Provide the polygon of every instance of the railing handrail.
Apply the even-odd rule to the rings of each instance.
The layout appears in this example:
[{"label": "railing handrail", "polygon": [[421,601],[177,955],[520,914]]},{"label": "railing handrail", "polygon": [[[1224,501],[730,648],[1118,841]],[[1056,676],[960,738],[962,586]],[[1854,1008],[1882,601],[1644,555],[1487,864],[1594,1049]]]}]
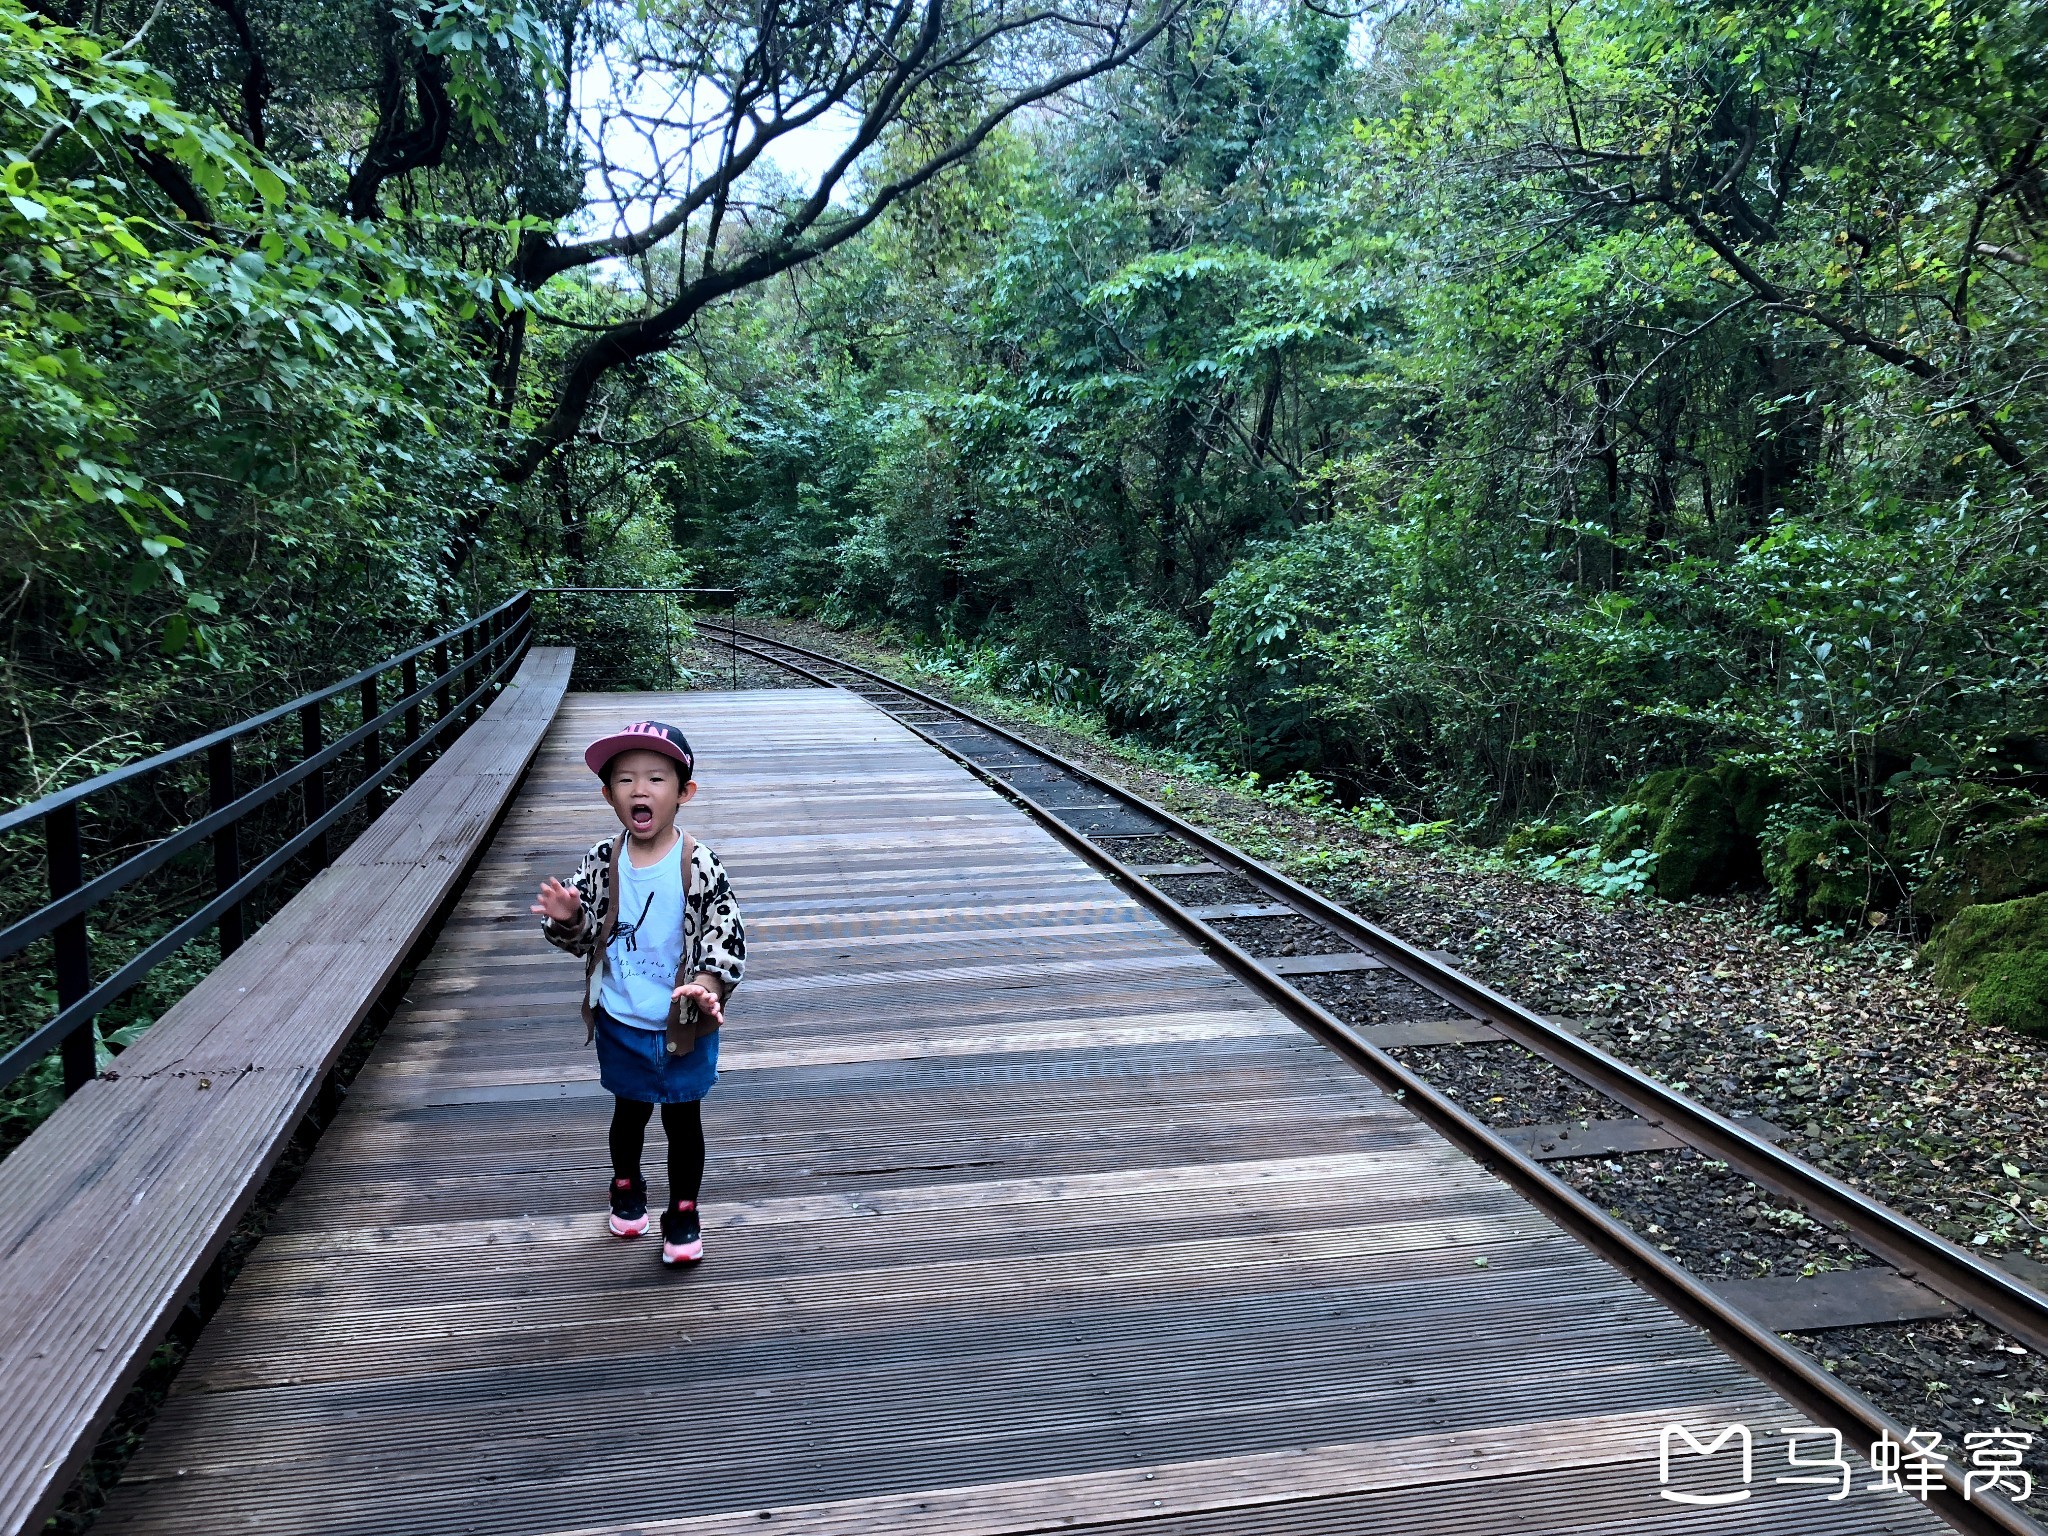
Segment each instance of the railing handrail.
[{"label": "railing handrail", "polygon": [[[433,742],[523,659],[523,650],[514,649],[456,704],[449,716],[438,720],[398,751],[372,776],[366,778],[201,906],[0,1055],[0,1087],[12,1081],[143,980],[152,969],[241,904]],[[243,818],[247,812],[324,765],[308,758],[218,812],[190,825],[102,877],[126,874],[127,878],[72,912],[51,916],[53,910],[72,898],[88,896],[100,882],[94,880],[0,934],[0,942],[36,922],[41,931],[22,940],[22,945],[75,919],[149,869],[131,870],[132,866],[161,851],[148,867],[152,869]],[[436,679],[367,727],[358,728],[335,746],[355,746],[429,693],[443,679]],[[473,667],[481,653],[444,673],[446,678]]]},{"label": "railing handrail", "polygon": [[[325,687],[139,761],[49,794],[0,816],[0,832],[39,822],[47,854],[50,899],[0,931],[0,962],[47,938],[54,943],[57,1011],[0,1053],[0,1088],[12,1083],[54,1050],[62,1050],[67,1094],[94,1074],[95,1020],[176,951],[218,924],[223,957],[242,941],[245,903],[298,859],[309,859],[315,872],[328,863],[327,833],[401,772],[412,783],[426,754],[462,729],[473,711],[523,660],[533,633],[532,591],[523,588],[490,610]],[[87,879],[79,807],[96,795],[202,759],[209,777],[207,810]],[[118,893],[209,841],[214,849],[214,893],[96,982],[92,974],[88,915]],[[297,715],[303,748],[292,761],[242,790],[234,772],[235,743]],[[252,813],[296,788],[303,797],[302,824],[244,868],[237,834]],[[327,740],[322,706],[354,694],[361,719],[332,742]],[[330,800],[328,770],[358,752],[364,769],[355,783]],[[401,696],[386,706],[380,684],[393,671],[401,676]],[[385,733],[396,726],[403,738],[387,756]],[[422,719],[428,699],[435,700],[431,721]],[[424,680],[418,661],[431,657]]]},{"label": "railing handrail", "polygon": [[[229,826],[357,747],[370,735],[389,727],[444,685],[474,668],[478,659],[472,656],[433,677],[374,718],[321,749],[272,775],[232,802],[172,832],[126,860],[0,931],[0,960],[5,960],[73,916],[78,916],[190,848]],[[441,732],[444,721],[436,720],[417,741],[411,742],[385,763],[381,782]],[[350,683],[355,686],[409,659],[403,654],[385,666],[356,676]],[[307,695],[287,708],[297,709],[316,705],[332,695]],[[208,747],[237,738],[238,730],[199,739]]]},{"label": "railing handrail", "polygon": [[172,748],[51,793],[0,815],[0,836],[56,810],[139,777],[178,764],[221,743],[230,742],[275,723],[307,707],[323,703],[442,645],[454,642],[511,609],[535,589],[523,589],[488,612],[323,689],[311,692],[244,720]]},{"label": "railing handrail", "polygon": [[[0,1088],[12,1083],[55,1049],[63,1050],[67,1093],[92,1076],[97,1017],[183,946],[218,924],[223,957],[242,941],[245,903],[296,859],[309,858],[315,871],[328,863],[327,833],[402,771],[411,783],[426,752],[461,728],[474,707],[521,663],[535,633],[534,600],[540,596],[581,594],[740,599],[735,587],[523,587],[487,612],[333,683],[220,729],[0,813],[0,834],[40,823],[48,859],[50,899],[0,930],[0,962],[47,938],[55,944],[57,1011],[0,1054]],[[95,796],[203,758],[210,778],[209,809],[87,879],[79,807]],[[92,978],[89,914],[128,887],[209,841],[215,850],[214,893],[97,982]],[[297,715],[303,744],[295,760],[242,791],[234,773],[235,743]],[[238,829],[252,813],[296,788],[303,799],[303,824],[245,868],[241,862]],[[351,694],[359,699],[359,723],[332,742],[325,739],[322,706]],[[330,801],[328,771],[354,752],[363,758],[361,778]],[[402,696],[385,706],[381,680],[394,671],[402,673]],[[402,725],[403,743],[387,757],[384,733]],[[422,680],[417,663],[429,655],[432,675]],[[421,719],[428,699],[434,699],[432,722]]]},{"label": "railing handrail", "polygon": [[533,595],[560,593],[634,595],[691,595],[737,597],[741,595],[740,589],[730,588],[682,586],[670,587],[554,586],[525,589]]}]

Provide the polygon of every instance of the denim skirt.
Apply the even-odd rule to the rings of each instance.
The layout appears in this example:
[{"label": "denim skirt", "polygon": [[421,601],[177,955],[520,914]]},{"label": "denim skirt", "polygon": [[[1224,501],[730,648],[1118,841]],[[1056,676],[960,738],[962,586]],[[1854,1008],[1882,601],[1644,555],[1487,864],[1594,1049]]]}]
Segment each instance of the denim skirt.
[{"label": "denim skirt", "polygon": [[601,1008],[596,1011],[595,1041],[602,1087],[619,1098],[654,1104],[695,1101],[705,1097],[717,1080],[718,1032],[700,1037],[691,1051],[681,1055],[668,1054],[664,1030],[640,1028],[618,1022]]}]

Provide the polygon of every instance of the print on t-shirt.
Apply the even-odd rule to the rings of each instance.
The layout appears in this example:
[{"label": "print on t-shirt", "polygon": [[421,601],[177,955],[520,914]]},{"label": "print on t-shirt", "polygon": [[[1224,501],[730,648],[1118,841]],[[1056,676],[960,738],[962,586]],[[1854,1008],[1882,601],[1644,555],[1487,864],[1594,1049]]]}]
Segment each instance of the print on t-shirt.
[{"label": "print on t-shirt", "polygon": [[614,945],[622,946],[622,953],[631,953],[637,949],[636,934],[639,927],[645,920],[654,900],[654,892],[650,890],[642,907],[639,918],[630,923],[621,923],[615,930],[613,941]]},{"label": "print on t-shirt", "polygon": [[645,868],[635,868],[629,859],[620,860],[620,918],[607,949],[606,977],[599,998],[601,1006],[618,1022],[650,1029],[665,1028],[670,1006],[670,995],[683,960],[684,922],[681,838],[662,859]]}]

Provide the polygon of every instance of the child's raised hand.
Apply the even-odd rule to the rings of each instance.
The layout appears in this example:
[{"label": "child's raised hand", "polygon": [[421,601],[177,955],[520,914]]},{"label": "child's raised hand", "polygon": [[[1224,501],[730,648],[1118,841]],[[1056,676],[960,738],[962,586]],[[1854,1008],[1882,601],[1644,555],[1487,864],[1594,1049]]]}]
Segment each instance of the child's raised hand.
[{"label": "child's raised hand", "polygon": [[574,921],[581,910],[581,900],[576,891],[553,877],[548,877],[541,886],[537,901],[529,910],[536,915],[541,915],[560,925],[566,925]]},{"label": "child's raised hand", "polygon": [[675,987],[672,993],[672,1001],[694,1001],[702,1014],[708,1016],[714,1024],[723,1025],[722,1004],[715,988],[693,981]]}]

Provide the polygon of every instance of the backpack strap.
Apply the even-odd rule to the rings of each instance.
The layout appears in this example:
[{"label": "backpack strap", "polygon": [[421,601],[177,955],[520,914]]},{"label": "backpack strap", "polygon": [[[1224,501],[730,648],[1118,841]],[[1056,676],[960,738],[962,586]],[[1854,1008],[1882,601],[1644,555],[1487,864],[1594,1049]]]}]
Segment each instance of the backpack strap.
[{"label": "backpack strap", "polygon": [[[686,1055],[694,1047],[699,1017],[695,1003],[686,1005],[679,999],[672,1002],[666,1032],[667,1049],[671,1055]],[[683,933],[684,940],[679,969],[674,980],[675,987],[685,984],[693,973],[693,952],[688,940],[688,916],[696,843],[688,833],[684,831],[682,855]]]}]

